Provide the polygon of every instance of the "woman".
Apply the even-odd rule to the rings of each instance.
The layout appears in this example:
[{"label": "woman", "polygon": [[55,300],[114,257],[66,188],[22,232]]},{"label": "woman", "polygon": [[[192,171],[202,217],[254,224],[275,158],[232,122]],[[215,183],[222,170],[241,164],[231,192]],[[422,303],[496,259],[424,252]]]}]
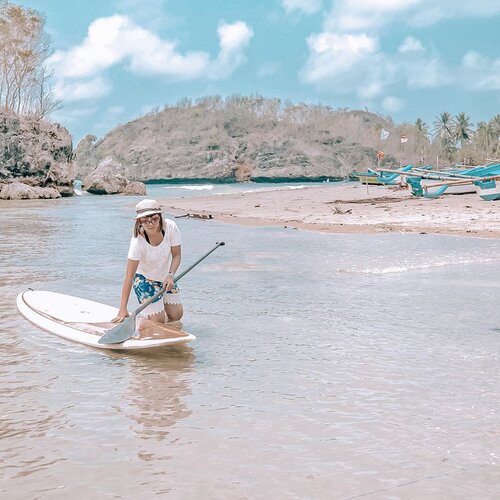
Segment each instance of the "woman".
[{"label": "woman", "polygon": [[179,291],[174,283],[174,276],[179,267],[181,260],[181,235],[175,222],[163,218],[160,204],[155,200],[146,199],[137,204],[134,231],[130,244],[125,277],[122,289],[120,305],[118,315],[112,321],[116,323],[122,322],[128,316],[127,305],[132,287],[140,303],[144,302],[154,295],[165,285],[166,293],[144,309],[138,316],[162,323],[180,320],[183,314],[183,308]]}]

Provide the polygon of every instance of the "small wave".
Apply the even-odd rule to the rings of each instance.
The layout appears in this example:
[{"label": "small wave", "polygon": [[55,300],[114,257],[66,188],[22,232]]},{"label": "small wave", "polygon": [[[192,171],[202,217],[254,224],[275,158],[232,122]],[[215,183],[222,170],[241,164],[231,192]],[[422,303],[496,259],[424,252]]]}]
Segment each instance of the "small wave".
[{"label": "small wave", "polygon": [[75,187],[74,191],[74,195],[77,196],[87,195],[90,194],[86,191],[83,191],[79,189],[76,189]]},{"label": "small wave", "polygon": [[178,186],[164,186],[164,189],[183,189],[193,191],[212,190],[214,187],[214,185],[182,185]]},{"label": "small wave", "polygon": [[447,260],[443,261],[416,263],[396,266],[396,265],[384,267],[377,267],[361,269],[337,269],[337,272],[351,274],[370,274],[377,275],[403,273],[414,271],[423,271],[446,267],[474,264],[496,262],[500,260],[499,258],[487,258],[483,259],[472,258],[470,259],[456,259],[452,261]]},{"label": "small wave", "polygon": [[243,193],[264,192],[278,191],[291,189],[289,190],[303,189],[307,187],[308,186],[302,185],[299,185],[295,186],[284,186],[268,188],[259,188],[243,191]]}]

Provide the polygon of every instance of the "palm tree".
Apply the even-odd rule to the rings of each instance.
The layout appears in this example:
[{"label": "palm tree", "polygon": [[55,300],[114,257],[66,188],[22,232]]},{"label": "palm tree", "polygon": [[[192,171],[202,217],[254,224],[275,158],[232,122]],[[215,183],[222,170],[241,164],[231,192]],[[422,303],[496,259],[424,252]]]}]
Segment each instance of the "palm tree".
[{"label": "palm tree", "polygon": [[434,136],[442,140],[448,142],[452,139],[453,135],[453,121],[452,117],[450,113],[444,110],[438,117],[436,117],[433,124],[434,126],[433,132]]},{"label": "palm tree", "polygon": [[444,110],[439,116],[435,118],[433,125],[434,125],[433,133],[435,138],[439,140],[441,144],[442,148],[448,155],[450,160],[453,152],[454,152],[455,148],[454,126],[452,117],[450,113]]},{"label": "palm tree", "polygon": [[500,136],[500,114],[496,114],[490,121],[490,123],[498,136]]},{"label": "palm tree", "polygon": [[460,147],[463,149],[465,143],[469,141],[473,133],[473,129],[470,120],[470,116],[464,112],[460,112],[453,120],[455,140],[460,143]]},{"label": "palm tree", "polygon": [[415,125],[417,132],[418,135],[422,138],[427,140],[428,141],[429,130],[427,125],[421,118],[417,118],[414,125]]},{"label": "palm tree", "polygon": [[477,146],[484,152],[485,156],[487,156],[489,152],[491,144],[492,134],[492,129],[491,124],[482,121],[478,123],[475,137]]},{"label": "palm tree", "polygon": [[423,165],[426,160],[425,147],[429,142],[429,130],[427,125],[421,118],[417,118],[414,125],[416,132],[416,150],[421,153],[421,164]]},{"label": "palm tree", "polygon": [[492,142],[496,145],[494,154],[496,158],[498,158],[500,149],[500,114],[497,114],[491,119],[489,123],[491,131],[491,136]]}]

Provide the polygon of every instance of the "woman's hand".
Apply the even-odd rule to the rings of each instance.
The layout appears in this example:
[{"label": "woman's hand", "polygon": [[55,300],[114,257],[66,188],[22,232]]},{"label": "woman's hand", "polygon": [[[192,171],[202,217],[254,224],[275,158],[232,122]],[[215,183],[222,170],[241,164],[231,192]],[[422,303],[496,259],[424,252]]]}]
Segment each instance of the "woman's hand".
[{"label": "woman's hand", "polygon": [[114,323],[120,323],[124,321],[129,315],[128,311],[125,309],[120,309],[117,315],[111,322]]},{"label": "woman's hand", "polygon": [[163,283],[163,285],[165,288],[165,289],[167,292],[172,290],[174,286],[174,278],[172,274],[173,273],[169,273]]}]

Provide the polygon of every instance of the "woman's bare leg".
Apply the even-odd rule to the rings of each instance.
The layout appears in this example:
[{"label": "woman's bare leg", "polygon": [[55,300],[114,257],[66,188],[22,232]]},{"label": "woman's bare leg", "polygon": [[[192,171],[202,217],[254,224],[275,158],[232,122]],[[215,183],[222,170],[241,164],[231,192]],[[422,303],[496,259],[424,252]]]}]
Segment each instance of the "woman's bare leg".
[{"label": "woman's bare leg", "polygon": [[165,322],[168,323],[179,321],[182,318],[183,314],[183,308],[182,304],[164,304],[165,316]]},{"label": "woman's bare leg", "polygon": [[162,312],[157,314],[152,315],[147,318],[141,317],[138,318],[138,325],[137,329],[141,336],[147,333],[147,329],[156,325],[160,324],[164,324],[166,317],[165,313]]}]

